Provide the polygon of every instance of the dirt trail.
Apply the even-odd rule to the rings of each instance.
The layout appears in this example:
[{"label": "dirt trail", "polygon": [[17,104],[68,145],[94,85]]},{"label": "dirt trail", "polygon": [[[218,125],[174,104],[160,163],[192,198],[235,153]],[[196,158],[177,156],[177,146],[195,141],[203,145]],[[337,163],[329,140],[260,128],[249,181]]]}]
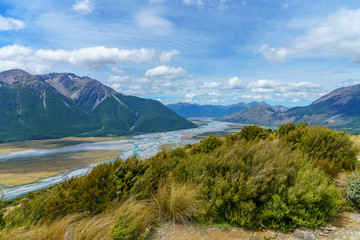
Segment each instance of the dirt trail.
[{"label": "dirt trail", "polygon": [[299,228],[292,233],[282,233],[282,232],[269,229],[257,230],[247,230],[243,228],[232,228],[224,229],[213,227],[207,229],[193,226],[179,225],[175,225],[170,223],[166,223],[155,231],[152,239],[157,240],[219,240],[217,239],[226,240],[238,240],[242,239],[259,240],[296,240],[300,239],[317,240],[338,240],[342,239],[353,240],[360,240],[360,215],[356,212],[342,212],[331,222],[324,228],[312,229]]}]

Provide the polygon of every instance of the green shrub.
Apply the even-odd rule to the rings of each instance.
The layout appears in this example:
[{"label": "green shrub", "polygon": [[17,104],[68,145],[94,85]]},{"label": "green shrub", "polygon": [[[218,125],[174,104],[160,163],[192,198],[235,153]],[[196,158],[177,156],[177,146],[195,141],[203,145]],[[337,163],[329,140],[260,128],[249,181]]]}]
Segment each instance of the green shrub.
[{"label": "green shrub", "polygon": [[277,228],[283,231],[293,231],[297,226],[316,227],[324,225],[329,218],[337,213],[341,205],[339,198],[339,192],[325,173],[320,170],[307,166],[303,166],[297,174],[294,185],[287,189],[285,188],[278,194],[273,195],[271,200],[264,205],[262,212],[264,219],[264,224],[272,228]]},{"label": "green shrub", "polygon": [[230,149],[224,149],[221,158],[214,156],[208,156],[197,163],[199,168],[194,177],[200,186],[205,201],[204,206],[204,210],[208,217],[222,221],[229,222],[248,227],[256,227],[261,225],[261,219],[258,213],[260,207],[271,198],[273,194],[277,193],[282,185],[290,183],[297,168],[297,154],[289,150],[286,146],[282,146],[273,142],[266,141],[254,144],[252,143],[239,141]]},{"label": "green shrub", "polygon": [[282,124],[276,132],[276,133],[278,137],[282,137],[286,135],[291,131],[296,129],[296,124],[292,122],[291,123],[283,124]]},{"label": "green shrub", "polygon": [[356,156],[357,152],[354,147],[352,142],[349,137],[349,135],[344,132],[333,131],[327,128],[318,126],[310,127],[306,124],[298,124],[295,129],[290,131],[285,135],[283,135],[280,139],[290,144],[295,148],[301,150],[305,157],[311,160],[316,166],[320,167],[333,177],[336,176],[341,169],[354,170],[357,160]]},{"label": "green shrub", "polygon": [[86,214],[92,214],[100,212],[106,208],[108,204],[116,198],[116,185],[113,176],[115,167],[119,163],[115,161],[116,162],[97,165],[90,173],[84,176],[70,179],[56,186],[51,194],[51,198],[48,202],[46,208],[45,217],[53,219],[63,216],[70,213],[79,212]]},{"label": "green shrub", "polygon": [[131,157],[133,158],[129,158],[124,161],[117,161],[113,175],[113,178],[116,184],[116,196],[120,199],[125,199],[130,197],[131,195],[130,191],[137,180],[145,173],[146,167],[144,163],[145,162],[140,160],[136,157]]},{"label": "green shrub", "polygon": [[211,136],[202,141],[201,146],[201,152],[204,153],[208,153],[212,152],[215,148],[219,147],[222,143],[222,142],[218,137],[214,136]]},{"label": "green shrub", "polygon": [[258,138],[261,139],[265,139],[267,135],[270,132],[265,132],[262,128],[256,125],[248,125],[250,126],[245,126],[240,132],[240,137],[246,140],[254,140]]},{"label": "green shrub", "polygon": [[150,235],[153,224],[156,222],[156,214],[154,210],[150,207],[148,203],[139,201],[135,202],[128,201],[123,204],[120,210],[120,214],[114,226],[110,232],[110,239],[117,240],[140,240],[145,239]]},{"label": "green shrub", "polygon": [[190,153],[193,154],[204,153],[208,153],[212,152],[215,148],[220,147],[222,143],[221,139],[213,135],[201,141],[200,143],[196,144],[191,148]]},{"label": "green shrub", "polygon": [[7,215],[3,217],[4,222],[8,228],[26,225],[33,225],[44,222],[44,218],[46,210],[46,206],[51,198],[51,190],[46,189],[34,194],[34,197],[30,199],[28,198],[23,199],[21,202],[10,211],[9,211]]},{"label": "green shrub", "polygon": [[345,195],[346,199],[352,202],[358,207],[360,207],[360,173],[356,171],[356,172],[351,175],[348,179],[348,181],[345,190]]}]

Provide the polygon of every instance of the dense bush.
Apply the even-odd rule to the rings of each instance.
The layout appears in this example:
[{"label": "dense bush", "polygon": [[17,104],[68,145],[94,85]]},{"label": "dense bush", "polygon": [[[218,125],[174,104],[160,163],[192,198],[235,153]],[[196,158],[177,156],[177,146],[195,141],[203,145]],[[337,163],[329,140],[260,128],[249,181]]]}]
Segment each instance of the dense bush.
[{"label": "dense bush", "polygon": [[51,197],[50,190],[46,189],[37,193],[31,198],[26,198],[21,201],[17,207],[16,207],[5,216],[2,218],[5,222],[6,227],[14,227],[26,225],[34,225],[39,223],[43,223],[45,220],[45,215],[46,207]]},{"label": "dense bush", "polygon": [[295,184],[288,189],[284,189],[278,194],[273,195],[271,200],[266,203],[262,212],[264,217],[264,223],[268,226],[274,228],[279,228],[284,231],[293,230],[296,226],[315,227],[324,225],[329,217],[335,215],[339,209],[340,206],[339,193],[327,175],[323,172],[312,168],[306,165],[299,170],[295,179]]},{"label": "dense bush", "polygon": [[139,177],[143,175],[146,169],[145,162],[140,160],[136,157],[131,157],[133,158],[129,158],[124,161],[118,161],[116,162],[116,166],[114,169],[113,178],[116,184],[116,196],[120,199],[125,199],[130,197],[131,195],[131,190],[134,184],[135,184]]},{"label": "dense bush", "polygon": [[284,124],[280,126],[278,130],[277,129],[276,134],[280,137],[282,137],[286,135],[291,131],[296,129],[296,124],[292,122],[290,123]]},{"label": "dense bush", "polygon": [[108,203],[114,200],[116,196],[116,186],[113,177],[114,168],[118,165],[118,161],[117,162],[97,165],[89,174],[79,178],[72,178],[58,185],[53,191],[50,201],[47,203],[45,215],[48,218],[56,218],[70,213],[79,212],[90,214],[100,212],[106,208]]},{"label": "dense bush", "polygon": [[197,144],[195,144],[195,146],[190,149],[192,150],[190,150],[192,154],[203,153],[208,153],[212,152],[215,148],[219,147],[222,143],[222,141],[217,137],[212,135],[212,136],[209,137]]},{"label": "dense bush", "polygon": [[360,207],[360,174],[359,172],[355,172],[349,177],[345,190],[345,197],[352,202],[358,207]]},{"label": "dense bush", "polygon": [[[295,129],[289,131],[280,138],[284,141],[290,144],[295,148],[299,149],[304,155],[304,157],[310,159],[314,164],[316,166],[320,167],[333,177],[337,176],[338,172],[343,169],[348,170],[354,170],[357,160],[356,156],[357,152],[353,146],[353,144],[348,135],[344,132],[333,131],[327,128],[318,126],[311,127],[306,124],[298,124]],[[290,124],[283,127],[286,129],[292,129],[294,125]]]},{"label": "dense bush", "polygon": [[241,137],[242,138],[246,140],[254,140],[258,138],[259,139],[265,139],[267,135],[268,131],[265,131],[260,127],[256,125],[247,125],[249,126],[245,126],[239,133]]}]

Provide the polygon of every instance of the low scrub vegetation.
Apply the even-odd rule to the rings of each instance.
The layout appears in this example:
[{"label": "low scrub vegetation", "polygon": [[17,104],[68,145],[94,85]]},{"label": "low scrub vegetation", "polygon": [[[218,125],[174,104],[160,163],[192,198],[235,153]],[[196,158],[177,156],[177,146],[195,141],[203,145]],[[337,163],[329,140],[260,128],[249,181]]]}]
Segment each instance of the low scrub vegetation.
[{"label": "low scrub vegetation", "polygon": [[[340,193],[333,183],[333,178],[342,170],[355,170],[357,152],[354,148],[346,133],[333,131],[320,127],[311,127],[306,124],[288,124],[280,127],[278,131],[264,130],[257,126],[246,126],[240,133],[220,138],[212,136],[196,144],[168,151],[162,151],[152,158],[141,161],[135,157],[97,166],[86,176],[71,179],[53,187],[4,204],[0,221],[3,231],[3,236],[43,231],[47,234],[61,221],[72,223],[76,227],[63,227],[69,230],[60,230],[74,236],[90,236],[87,230],[101,218],[109,219],[103,228],[95,231],[103,235],[95,238],[122,239],[146,239],[157,222],[170,221],[179,223],[195,221],[210,224],[231,224],[252,228],[257,228],[263,225],[289,232],[299,226],[314,227],[322,225],[339,211],[342,203]],[[10,208],[10,204],[16,207]]]},{"label": "low scrub vegetation", "polygon": [[345,197],[350,201],[357,207],[360,208],[360,174],[359,172],[355,172],[349,177],[345,190]]}]

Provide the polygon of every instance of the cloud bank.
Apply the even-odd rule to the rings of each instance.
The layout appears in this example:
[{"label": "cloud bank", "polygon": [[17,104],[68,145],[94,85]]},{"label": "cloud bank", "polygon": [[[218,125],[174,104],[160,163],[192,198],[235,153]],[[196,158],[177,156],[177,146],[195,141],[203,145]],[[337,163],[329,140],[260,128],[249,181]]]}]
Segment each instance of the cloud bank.
[{"label": "cloud bank", "polygon": [[38,49],[33,49],[33,48],[16,45],[8,45],[0,48],[0,70],[6,70],[14,68],[21,68],[33,73],[40,73],[48,69],[57,64],[66,64],[74,66],[77,66],[89,69],[98,69],[112,64],[121,63],[144,64],[148,64],[152,62],[155,56],[155,50],[143,48],[139,49],[130,50],[114,48],[107,48],[102,46],[76,49],[70,51],[59,49],[60,50]]},{"label": "cloud bank", "polygon": [[286,46],[275,48],[273,47],[269,49],[267,45],[263,45],[259,51],[262,52],[263,56],[270,62],[276,64],[285,62],[288,58],[305,52],[335,55],[349,58],[354,62],[360,63],[360,27],[360,9],[355,10],[341,9],[329,16],[319,24],[304,34],[299,36],[294,39]]}]

